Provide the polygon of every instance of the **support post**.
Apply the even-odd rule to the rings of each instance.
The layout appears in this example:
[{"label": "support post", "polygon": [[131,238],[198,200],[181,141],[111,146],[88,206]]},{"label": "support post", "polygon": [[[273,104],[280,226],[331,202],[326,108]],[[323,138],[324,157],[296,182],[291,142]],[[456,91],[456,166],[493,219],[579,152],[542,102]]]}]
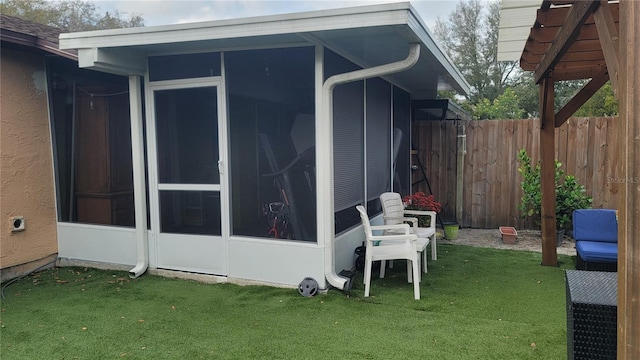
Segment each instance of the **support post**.
[{"label": "support post", "polygon": [[456,168],[457,172],[456,177],[456,221],[460,224],[462,223],[463,211],[462,207],[463,203],[464,175],[464,160],[466,152],[466,140],[465,127],[464,123],[458,123],[457,126],[457,161]]},{"label": "support post", "polygon": [[557,266],[556,232],[555,203],[556,198],[555,189],[555,122],[554,99],[554,83],[550,76],[542,79],[540,83],[540,110],[541,126],[540,143],[541,175],[541,211],[542,233],[542,265],[547,266]]},{"label": "support post", "polygon": [[619,69],[624,76],[618,77],[619,117],[618,149],[620,185],[618,223],[618,313],[617,359],[640,359],[640,188],[640,1],[620,1],[620,40]]}]

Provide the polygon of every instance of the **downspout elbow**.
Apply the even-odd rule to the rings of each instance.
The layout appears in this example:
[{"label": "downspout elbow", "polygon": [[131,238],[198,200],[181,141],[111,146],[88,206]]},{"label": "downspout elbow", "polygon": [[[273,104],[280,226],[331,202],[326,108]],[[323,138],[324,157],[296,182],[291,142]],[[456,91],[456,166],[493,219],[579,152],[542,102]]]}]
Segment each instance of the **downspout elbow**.
[{"label": "downspout elbow", "polygon": [[[334,75],[327,79],[323,85],[324,95],[327,96],[333,92],[333,88],[338,85],[370,78],[379,77],[408,70],[416,64],[420,55],[420,43],[410,43],[409,53],[405,59],[395,62],[358,70],[346,73],[338,74]],[[332,117],[332,113],[327,115]]]},{"label": "downspout elbow", "polygon": [[[338,85],[361,80],[383,76],[404,71],[414,66],[420,57],[420,43],[411,43],[409,53],[405,59],[395,62],[341,74],[333,75],[324,82],[322,95],[323,119],[326,119],[329,127],[333,127],[333,89]],[[335,268],[335,251],[334,247],[335,237],[335,224],[332,221],[330,227],[327,232],[328,235],[325,241],[325,278],[330,285],[341,290],[349,290],[351,286],[351,280],[337,274]],[[328,168],[329,173],[328,175],[331,180],[331,189],[327,207],[332,213],[334,208],[333,195],[333,145],[332,147],[333,136],[331,135],[329,147],[330,147],[331,164]],[[333,214],[326,214],[326,219],[332,218]]]},{"label": "downspout elbow", "polygon": [[137,262],[134,268],[128,271],[131,278],[136,278],[140,276],[146,272],[149,263],[146,255],[147,249],[146,245],[147,241],[146,231],[142,236],[136,235],[137,248],[138,258]]}]

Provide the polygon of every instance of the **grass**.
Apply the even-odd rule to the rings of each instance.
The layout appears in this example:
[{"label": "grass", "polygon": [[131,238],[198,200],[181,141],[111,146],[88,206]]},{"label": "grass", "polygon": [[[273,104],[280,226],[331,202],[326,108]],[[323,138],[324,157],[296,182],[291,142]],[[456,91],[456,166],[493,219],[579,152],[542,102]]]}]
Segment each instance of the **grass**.
[{"label": "grass", "polygon": [[374,278],[370,298],[364,298],[361,276],[349,293],[333,290],[308,299],[301,296],[295,290],[256,286],[242,287],[230,284],[212,285],[147,275],[134,280],[125,273],[81,268],[58,268],[35,274],[7,287],[1,306],[0,356],[3,360],[16,359],[237,359],[258,358],[281,359],[394,359],[398,358],[463,359],[566,359],[566,330],[564,268],[573,267],[573,259],[560,255],[560,267],[542,267],[540,253],[477,248],[442,244],[439,248],[439,260],[430,262],[429,271],[421,284],[421,301],[414,301],[412,286],[406,282],[406,267],[398,260],[385,279]]}]

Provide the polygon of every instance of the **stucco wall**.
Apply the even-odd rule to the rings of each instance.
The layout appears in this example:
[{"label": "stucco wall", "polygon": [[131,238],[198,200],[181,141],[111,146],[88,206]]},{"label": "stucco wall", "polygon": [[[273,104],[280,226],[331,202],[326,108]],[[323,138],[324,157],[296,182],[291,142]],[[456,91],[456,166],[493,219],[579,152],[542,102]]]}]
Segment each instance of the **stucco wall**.
[{"label": "stucco wall", "polygon": [[[9,269],[18,265],[30,263],[57,253],[56,217],[53,172],[43,57],[7,49],[2,49],[1,55],[0,84],[0,259],[3,280],[7,279]],[[16,216],[23,216],[25,220],[25,230],[11,233],[12,225],[11,219]]]}]

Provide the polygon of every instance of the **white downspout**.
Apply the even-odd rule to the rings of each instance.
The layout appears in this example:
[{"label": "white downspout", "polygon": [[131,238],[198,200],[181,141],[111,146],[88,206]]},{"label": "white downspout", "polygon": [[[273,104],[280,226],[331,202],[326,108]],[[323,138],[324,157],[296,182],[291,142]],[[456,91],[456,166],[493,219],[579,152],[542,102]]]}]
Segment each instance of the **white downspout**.
[{"label": "white downspout", "polygon": [[324,82],[322,93],[322,115],[321,119],[322,125],[322,140],[329,156],[324,155],[318,158],[318,174],[327,174],[328,180],[321,182],[323,187],[328,186],[328,188],[318,188],[318,197],[325,205],[321,207],[324,214],[320,218],[325,220],[319,223],[327,227],[324,234],[325,260],[325,277],[330,285],[341,290],[348,290],[351,286],[349,279],[339,276],[335,270],[335,252],[334,248],[335,236],[334,207],[334,177],[333,154],[333,89],[338,85],[361,80],[388,75],[409,69],[417,63],[420,53],[420,44],[410,44],[409,54],[406,59],[391,63],[341,74],[333,75]]},{"label": "white downspout", "polygon": [[143,274],[147,269],[149,263],[148,252],[147,225],[147,217],[145,181],[144,145],[141,91],[140,77],[136,75],[129,75],[129,82],[130,113],[131,125],[131,133],[132,155],[134,195],[135,217],[135,233],[137,249],[137,263],[135,267],[129,271],[130,277],[136,278]]}]

